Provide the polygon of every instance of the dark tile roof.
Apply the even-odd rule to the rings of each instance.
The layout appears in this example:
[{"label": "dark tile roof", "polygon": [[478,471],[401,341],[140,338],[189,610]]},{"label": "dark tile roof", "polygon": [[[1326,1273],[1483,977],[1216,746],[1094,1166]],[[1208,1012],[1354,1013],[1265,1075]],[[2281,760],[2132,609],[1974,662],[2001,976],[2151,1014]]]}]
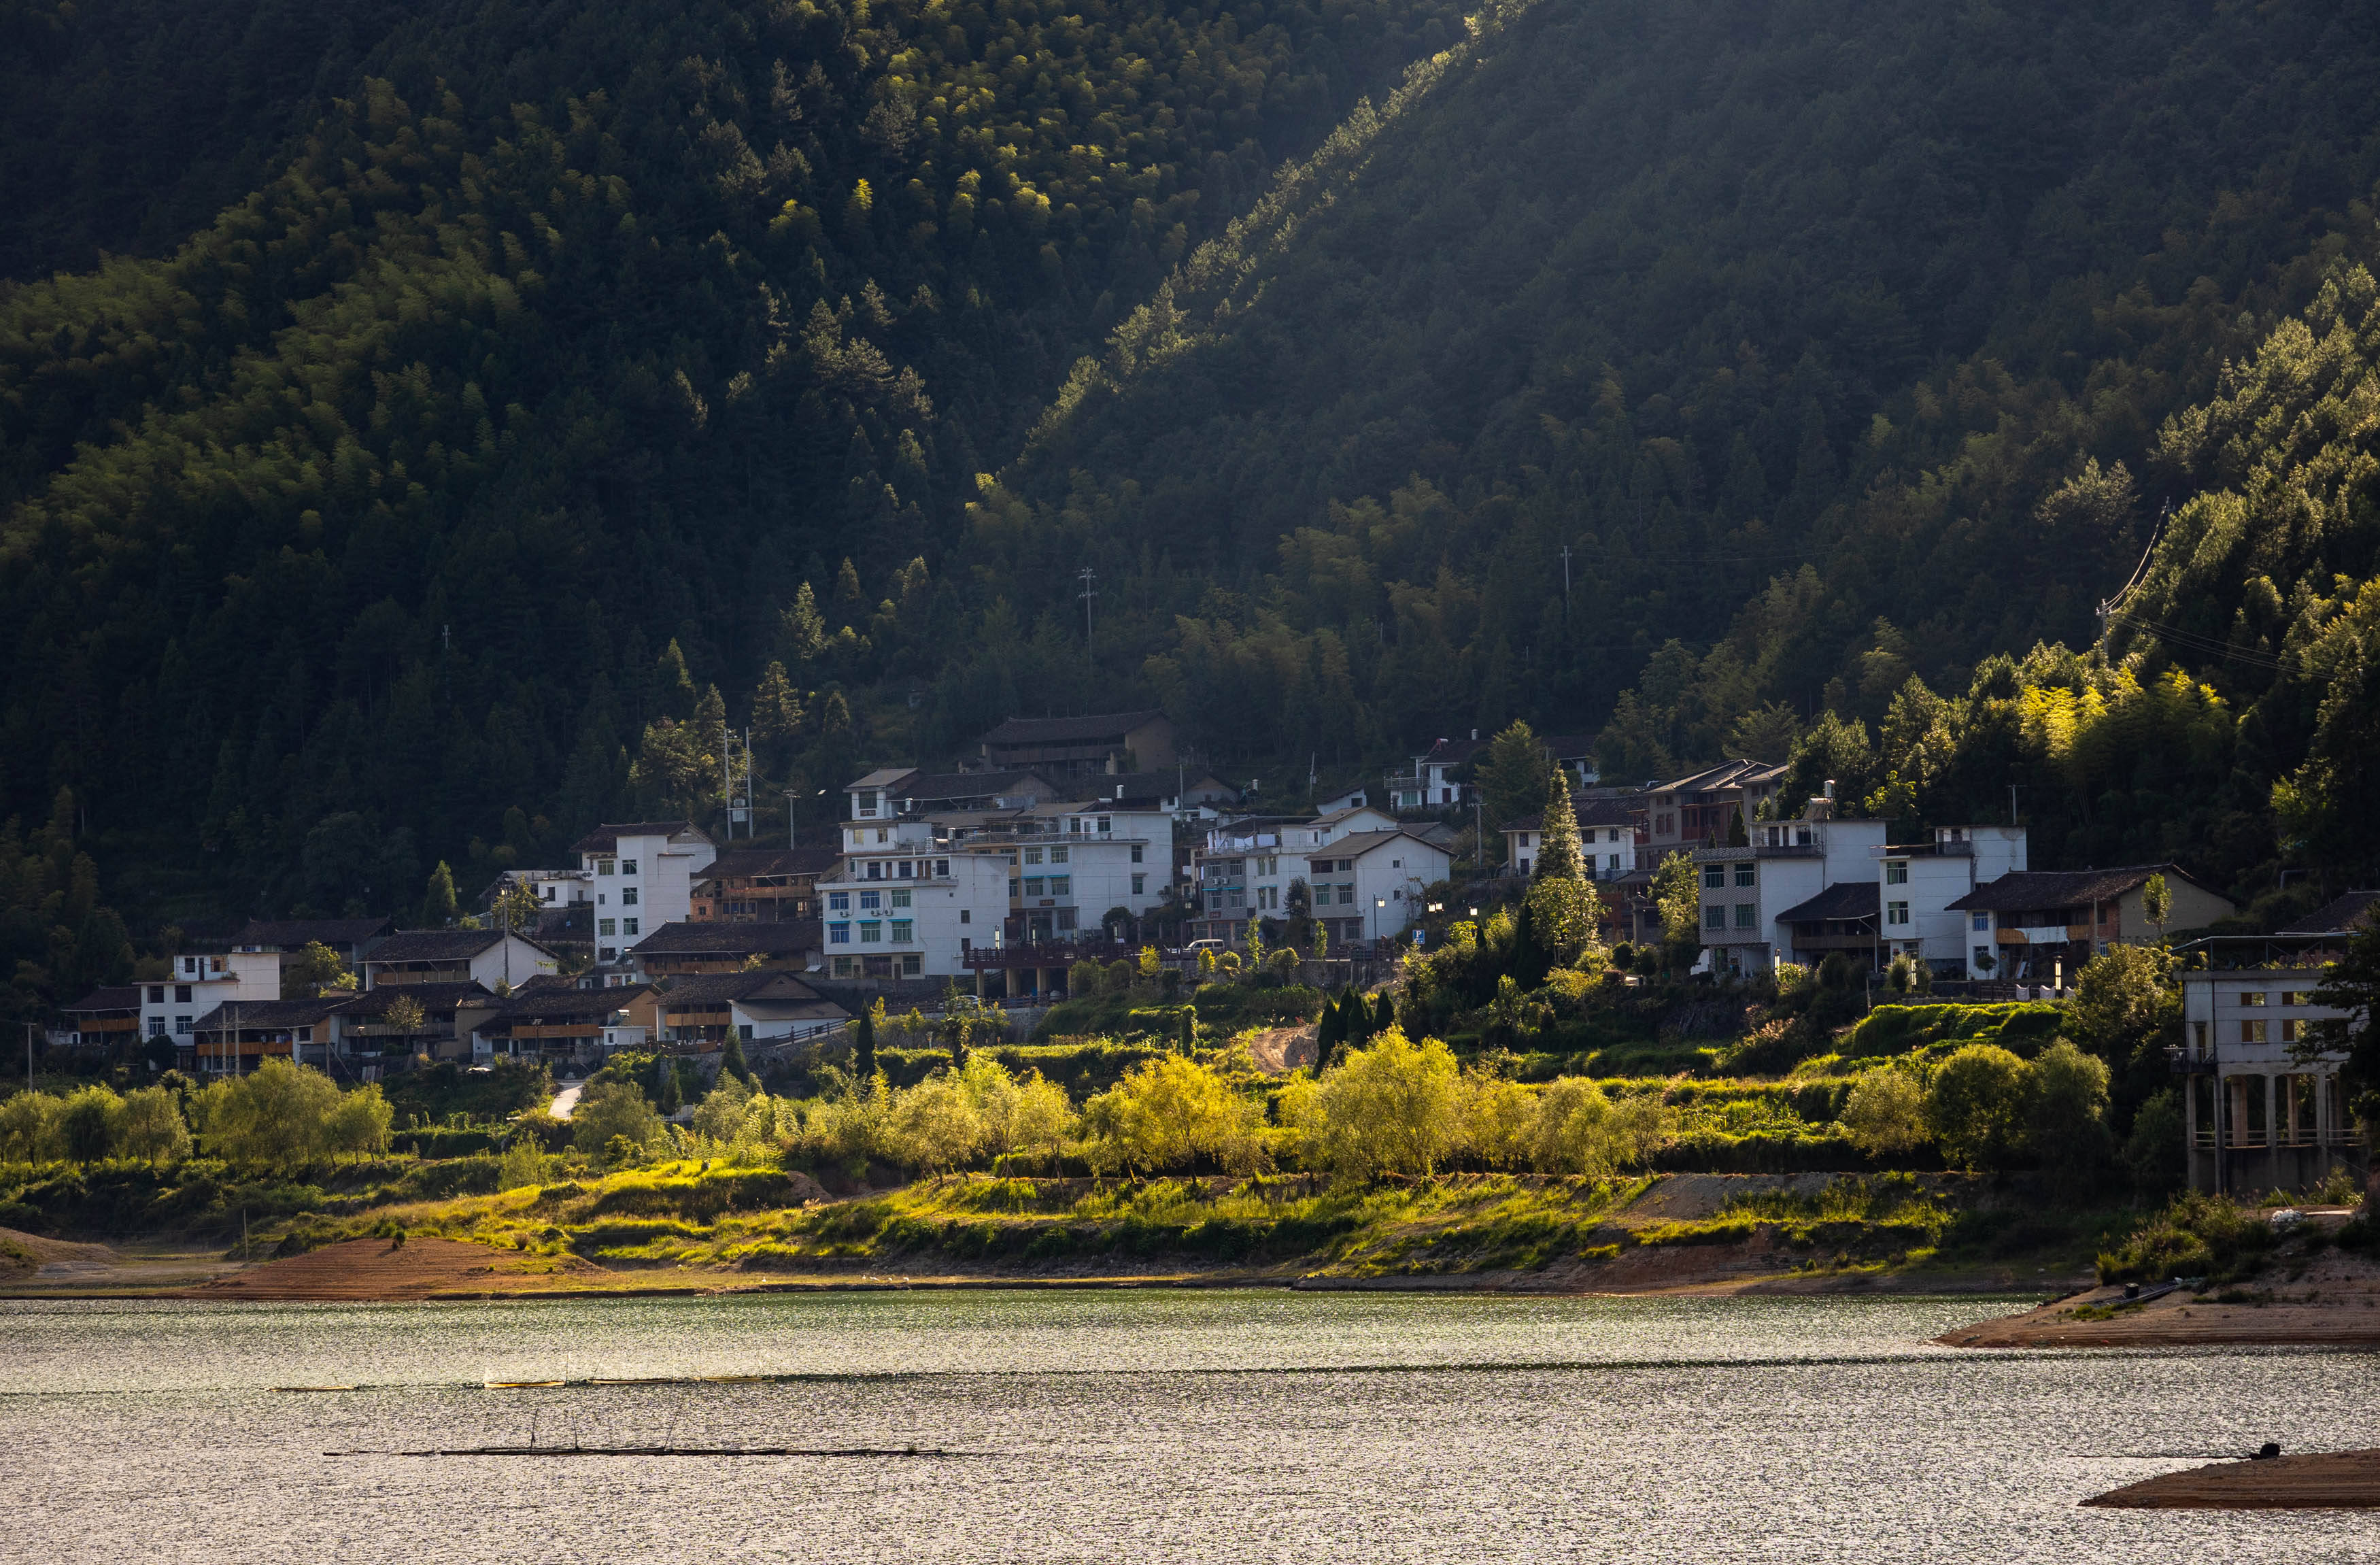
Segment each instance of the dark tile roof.
[{"label": "dark tile roof", "polygon": [[1030,795],[1041,799],[1060,799],[1087,791],[1097,783],[1098,778],[1083,779],[1065,784],[1026,768],[993,772],[969,772],[912,775],[889,792],[900,799],[910,800],[925,807],[947,807],[957,802]]},{"label": "dark tile roof", "polygon": [[534,1024],[539,1018],[580,1019],[607,1016],[650,990],[649,984],[600,989],[548,988],[523,989],[505,1000],[499,1007],[496,1021],[501,1024]]},{"label": "dark tile roof", "polygon": [[1836,882],[1808,900],[1778,915],[1778,920],[1789,923],[1815,922],[1820,920],[1873,917],[1880,912],[1880,890],[1876,882]]},{"label": "dark tile roof", "polygon": [[139,985],[103,987],[96,989],[78,1002],[59,1008],[66,1013],[92,1013],[107,1011],[136,1009],[141,1004],[141,990]]},{"label": "dark tile roof", "polygon": [[335,949],[351,946],[394,931],[395,924],[391,917],[373,918],[250,921],[233,940],[235,947],[262,947],[294,951],[316,941]]},{"label": "dark tile roof", "polygon": [[1159,709],[1081,717],[1035,719],[1012,717],[983,735],[981,745],[1005,746],[1052,744],[1088,744],[1110,740],[1121,741],[1133,731],[1165,715]]},{"label": "dark tile roof", "polygon": [[2380,901],[2380,891],[2350,891],[2278,930],[2281,935],[2310,935],[2344,933],[2362,928],[2372,921],[2374,905]]},{"label": "dark tile roof", "polygon": [[311,1000],[226,1002],[203,1014],[194,1025],[195,1031],[222,1031],[227,1025],[225,1018],[226,1011],[235,1013],[234,1021],[240,1031],[309,1025],[324,1021],[346,1002],[341,998]]},{"label": "dark tile roof", "polygon": [[819,949],[823,945],[821,922],[814,918],[758,922],[685,921],[662,926],[629,949],[638,956],[708,954],[777,954]]},{"label": "dark tile roof", "polygon": [[697,881],[785,875],[816,875],[827,872],[841,859],[841,850],[832,843],[790,848],[742,848],[721,854],[712,864],[697,874]]},{"label": "dark tile roof", "polygon": [[708,840],[690,821],[680,819],[672,821],[656,821],[602,824],[573,844],[572,852],[601,854],[613,851],[620,836],[671,836],[682,832],[692,832]]},{"label": "dark tile roof", "polygon": [[1363,832],[1351,832],[1321,846],[1307,851],[1314,856],[1359,857],[1402,839],[1421,846],[1445,852],[1443,845],[1427,840],[1415,831],[1391,830]]},{"label": "dark tile roof", "polygon": [[766,990],[768,998],[793,1001],[816,1001],[822,998],[814,989],[788,973],[762,969],[745,972],[689,976],[671,980],[660,995],[664,1007],[708,1001],[730,1001],[749,999]]},{"label": "dark tile roof", "polygon": [[1946,905],[1949,910],[2010,912],[2059,909],[2117,899],[2144,884],[2151,876],[2162,873],[2170,879],[2198,883],[2169,863],[2070,871],[2014,871],[1979,887]]},{"label": "dark tile roof", "polygon": [[1453,740],[1439,738],[1423,758],[1426,764],[1459,765],[1468,761],[1488,747],[1488,742],[1470,739]]},{"label": "dark tile roof", "polygon": [[1658,782],[1649,791],[1667,793],[1686,793],[1706,792],[1768,782],[1781,777],[1787,767],[1782,763],[1766,763],[1737,758],[1676,779]]},{"label": "dark tile roof", "polygon": [[443,962],[469,960],[504,940],[504,932],[494,929],[397,930],[364,957],[371,964],[416,962]]},{"label": "dark tile roof", "polygon": [[[1619,794],[1573,797],[1573,815],[1581,829],[1592,828],[1624,827],[1631,824],[1630,813],[1631,807],[1641,807],[1638,794]],[[1507,823],[1503,831],[1535,831],[1542,828],[1543,812],[1539,811]]]},{"label": "dark tile roof", "polygon": [[384,1015],[400,997],[411,997],[427,1014],[448,1011],[468,1001],[493,999],[491,991],[474,980],[386,986],[335,1002],[340,1014],[355,1019]]}]

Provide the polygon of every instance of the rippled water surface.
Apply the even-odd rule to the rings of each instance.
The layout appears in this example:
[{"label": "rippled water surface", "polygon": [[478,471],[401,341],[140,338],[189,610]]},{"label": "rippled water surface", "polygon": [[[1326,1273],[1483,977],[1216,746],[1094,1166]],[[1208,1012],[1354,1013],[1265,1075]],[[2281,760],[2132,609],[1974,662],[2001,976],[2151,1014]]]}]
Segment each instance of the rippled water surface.
[{"label": "rippled water surface", "polygon": [[[46,1561],[202,1560],[1780,1560],[2380,1559],[2380,1522],[2345,1513],[2200,1514],[2079,1510],[2076,1500],[2117,1485],[2278,1438],[2287,1449],[2380,1444],[2380,1360],[2363,1353],[1973,1354],[1927,1347],[1925,1338],[2012,1303],[1970,1299],[1498,1299],[1451,1295],[1087,1292],[853,1294],[422,1306],[0,1304],[1,1559]],[[949,1457],[444,1459],[373,1453],[533,1441],[540,1445],[751,1445],[941,1450]],[[759,1382],[490,1389],[488,1380],[771,1376]]]}]

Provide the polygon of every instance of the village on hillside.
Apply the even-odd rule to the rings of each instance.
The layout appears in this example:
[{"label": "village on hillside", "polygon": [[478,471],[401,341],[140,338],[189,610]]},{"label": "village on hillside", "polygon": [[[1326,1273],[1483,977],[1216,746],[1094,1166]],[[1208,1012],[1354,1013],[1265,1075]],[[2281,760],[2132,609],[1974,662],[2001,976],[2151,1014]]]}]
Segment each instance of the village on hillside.
[{"label": "village on hillside", "polygon": [[[832,840],[760,842],[747,809],[726,808],[719,834],[687,819],[606,823],[575,843],[567,867],[504,869],[467,913],[431,928],[369,917],[253,920],[229,940],[172,956],[169,974],[97,989],[67,1006],[49,1047],[222,1078],[278,1057],[359,1086],[434,1063],[540,1062],[578,1076],[625,1050],[705,1056],[832,1043],[866,1011],[1037,1017],[1116,963],[1198,979],[1264,964],[1321,989],[1361,991],[1393,977],[1397,956],[1471,936],[1543,872],[1549,834],[1543,810],[1489,821],[1481,775],[1496,740],[1440,738],[1401,772],[1290,811],[1263,808],[1190,754],[1161,710],[1002,722],[949,771],[883,766],[848,780]],[[1573,817],[1564,856],[1590,884],[1614,982],[1666,972],[1722,988],[1820,967],[1871,991],[1985,1001],[2061,998],[2094,956],[2216,926],[2235,906],[2173,863],[2036,871],[2022,824],[1938,825],[1921,842],[1895,842],[1892,821],[1839,816],[1831,782],[1811,798],[1785,798],[1786,766],[1740,758],[1678,777],[1621,785],[1598,776],[1587,741],[1516,732]],[[2339,945],[2367,909],[2360,892],[2255,942],[2209,937],[2183,981],[2191,1042],[2174,1070],[2185,1084],[2192,1182],[2214,1184],[2224,1153],[2261,1152],[2277,1178],[2285,1145],[2323,1154],[2350,1140],[2333,1060],[2300,1062],[2289,1050],[2327,1011],[2267,977]]]}]

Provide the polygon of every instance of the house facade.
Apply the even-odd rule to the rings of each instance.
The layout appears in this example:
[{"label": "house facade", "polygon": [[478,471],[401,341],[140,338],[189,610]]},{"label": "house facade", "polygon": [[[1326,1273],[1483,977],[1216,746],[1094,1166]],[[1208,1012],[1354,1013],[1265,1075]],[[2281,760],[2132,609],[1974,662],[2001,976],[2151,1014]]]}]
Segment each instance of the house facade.
[{"label": "house facade", "polygon": [[[2091,957],[2119,943],[2146,943],[2162,939],[2165,930],[2202,928],[2238,911],[2230,900],[2200,884],[2173,864],[2071,871],[2016,871],[1998,877],[1949,903],[1947,909],[1962,916],[1967,977],[1988,977],[2061,988]],[[2148,880],[2163,875],[2172,904],[2162,929],[2147,919],[2143,898]]]},{"label": "house facade", "polygon": [[[1639,863],[1633,814],[1637,796],[1633,790],[1596,789],[1572,795],[1583,862],[1597,881],[1619,881],[1637,870]],[[1502,831],[1505,839],[1504,875],[1521,878],[1529,876],[1542,843],[1544,818],[1541,811],[1506,824]]]},{"label": "house facade", "polygon": [[1059,780],[1138,772],[1161,772],[1176,766],[1177,749],[1173,722],[1160,710],[1144,710],[1075,718],[1011,718],[980,737],[978,755],[970,770],[987,772],[1033,770]]},{"label": "house facade", "polygon": [[592,889],[595,963],[600,966],[614,964],[650,930],[691,918],[694,880],[719,856],[713,840],[690,822],[681,820],[602,825],[573,845]]},{"label": "house facade", "polygon": [[1468,740],[1438,739],[1427,752],[1414,757],[1412,770],[1385,778],[1384,788],[1390,809],[1402,812],[1435,811],[1467,807],[1473,796],[1472,787],[1458,777],[1487,746],[1474,729]]},{"label": "house facade", "polygon": [[142,984],[138,1029],[144,1039],[171,1038],[180,1047],[190,1042],[200,1021],[213,1009],[227,1002],[253,1004],[281,1000],[282,955],[275,951],[259,950],[214,953],[188,953],[173,958],[173,972],[166,980]]},{"label": "house facade", "polygon": [[842,855],[832,843],[811,847],[729,850],[695,877],[689,916],[692,921],[749,922],[815,918],[820,915],[816,889],[820,878],[832,873]]},{"label": "house facade", "polygon": [[395,985],[475,983],[492,992],[523,984],[540,976],[555,974],[558,964],[552,952],[521,935],[494,929],[404,930],[386,938],[364,960],[360,976],[366,990]]}]

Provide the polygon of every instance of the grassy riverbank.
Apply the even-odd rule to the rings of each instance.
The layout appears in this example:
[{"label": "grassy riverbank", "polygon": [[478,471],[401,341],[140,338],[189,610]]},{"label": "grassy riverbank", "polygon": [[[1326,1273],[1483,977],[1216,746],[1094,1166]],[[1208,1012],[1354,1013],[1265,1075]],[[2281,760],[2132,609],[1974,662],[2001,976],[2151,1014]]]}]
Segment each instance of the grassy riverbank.
[{"label": "grassy riverbank", "polygon": [[[1106,1181],[953,1175],[835,1201],[804,1174],[684,1161],[489,1194],[424,1193],[417,1174],[248,1221],[246,1253],[263,1264],[362,1239],[449,1242],[479,1246],[503,1266],[483,1291],[577,1289],[765,1286],[780,1279],[855,1280],[892,1275],[983,1280],[1147,1278],[1301,1282],[1309,1286],[1476,1286],[1590,1292],[1695,1290],[2063,1286],[2130,1220],[2118,1212],[2054,1218],[2022,1183],[1956,1174],[1804,1175],[1654,1174],[1632,1178],[1477,1174],[1336,1185],[1312,1176]],[[37,1268],[18,1264],[0,1291],[53,1292]],[[72,1277],[73,1292],[109,1292],[103,1271],[84,1266]]]}]

